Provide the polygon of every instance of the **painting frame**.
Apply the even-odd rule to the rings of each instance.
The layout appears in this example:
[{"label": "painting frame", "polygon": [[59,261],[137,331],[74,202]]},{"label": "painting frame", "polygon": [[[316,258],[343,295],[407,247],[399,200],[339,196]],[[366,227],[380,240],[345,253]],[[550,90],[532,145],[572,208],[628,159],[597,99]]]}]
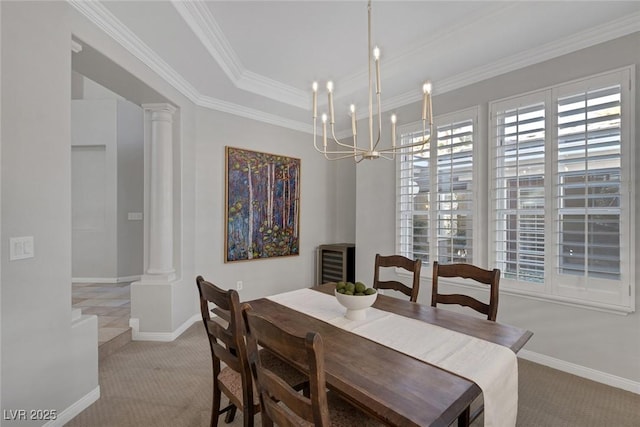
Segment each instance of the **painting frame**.
[{"label": "painting frame", "polygon": [[225,146],[225,188],[224,263],[291,256],[298,256],[300,252],[300,203],[301,159],[293,157],[251,150],[237,147]]}]

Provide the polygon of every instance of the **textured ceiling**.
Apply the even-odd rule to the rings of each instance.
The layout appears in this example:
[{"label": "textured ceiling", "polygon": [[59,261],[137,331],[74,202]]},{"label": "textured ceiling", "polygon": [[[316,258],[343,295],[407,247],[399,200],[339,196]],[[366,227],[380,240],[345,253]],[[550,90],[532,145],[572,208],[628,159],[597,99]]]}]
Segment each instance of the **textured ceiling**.
[{"label": "textured ceiling", "polygon": [[[310,132],[310,84],[317,79],[323,87],[329,78],[336,86],[336,113],[345,116],[350,102],[364,110],[367,100],[367,1],[95,1],[68,0],[72,5],[197,104],[207,107],[299,130]],[[442,93],[471,83],[640,30],[640,2],[589,1],[373,1],[373,38],[381,50],[383,108],[389,110],[419,99],[422,81],[432,79],[435,93]],[[326,97],[323,91],[319,99],[321,111]]]}]

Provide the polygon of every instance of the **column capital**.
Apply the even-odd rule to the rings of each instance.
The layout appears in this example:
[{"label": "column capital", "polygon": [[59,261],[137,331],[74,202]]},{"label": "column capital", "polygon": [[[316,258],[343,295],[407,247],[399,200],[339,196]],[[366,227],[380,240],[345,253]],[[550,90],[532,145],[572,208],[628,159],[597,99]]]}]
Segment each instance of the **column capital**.
[{"label": "column capital", "polygon": [[140,105],[142,106],[142,107],[145,111],[158,112],[164,112],[168,113],[172,115],[173,114],[177,111],[177,108],[172,105],[168,103],[148,103]]}]

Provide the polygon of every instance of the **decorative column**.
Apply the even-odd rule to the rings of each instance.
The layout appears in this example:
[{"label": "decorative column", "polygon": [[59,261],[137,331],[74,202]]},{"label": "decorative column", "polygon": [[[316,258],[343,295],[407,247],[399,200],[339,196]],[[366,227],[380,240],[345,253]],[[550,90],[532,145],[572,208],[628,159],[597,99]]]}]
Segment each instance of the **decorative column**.
[{"label": "decorative column", "polygon": [[148,235],[148,265],[141,282],[168,282],[175,279],[175,271],[173,263],[173,166],[172,121],[176,108],[169,104],[163,103],[156,104],[142,104],[145,111],[146,128],[149,132],[149,145],[150,149],[149,174],[150,181],[149,186]]}]

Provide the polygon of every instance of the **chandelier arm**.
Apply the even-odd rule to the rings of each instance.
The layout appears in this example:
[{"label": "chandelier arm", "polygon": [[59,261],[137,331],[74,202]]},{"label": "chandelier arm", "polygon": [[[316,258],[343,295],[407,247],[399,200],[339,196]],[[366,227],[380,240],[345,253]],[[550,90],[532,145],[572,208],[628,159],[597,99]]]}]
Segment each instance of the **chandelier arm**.
[{"label": "chandelier arm", "polygon": [[314,115],[313,120],[313,138],[314,146],[317,151],[321,152],[323,151],[319,149],[317,143],[317,119]]},{"label": "chandelier arm", "polygon": [[332,124],[331,129],[331,131],[334,142],[340,146],[351,149],[354,153],[356,151],[361,152],[365,152],[368,150],[352,145],[346,144],[337,139],[335,135],[334,127]]},{"label": "chandelier arm", "polygon": [[316,148],[317,151],[322,154],[339,155],[343,155],[350,156],[352,157],[357,155],[361,155],[367,151],[356,152],[354,153],[353,149],[349,150],[325,150]]},{"label": "chandelier arm", "polygon": [[427,137],[427,139],[420,142],[409,144],[399,146],[395,148],[391,148],[379,150],[378,152],[382,154],[396,153],[399,151],[415,147],[423,146],[430,142],[431,137]]},{"label": "chandelier arm", "polygon": [[393,160],[395,159],[396,151],[392,152],[391,156],[384,155],[387,154],[383,151],[381,152],[379,152],[379,156],[385,159],[389,160]]},{"label": "chandelier arm", "polygon": [[[329,157],[330,154],[335,154],[338,152],[325,152],[327,153],[323,153],[325,158],[328,160],[332,161],[350,158],[356,159],[357,157],[351,152],[347,154],[335,157]],[[362,157],[361,155],[358,156]]]},{"label": "chandelier arm", "polygon": [[366,157],[362,156],[358,159],[358,158],[354,156],[355,157],[353,157],[356,164],[358,164],[364,160],[365,158]]}]

